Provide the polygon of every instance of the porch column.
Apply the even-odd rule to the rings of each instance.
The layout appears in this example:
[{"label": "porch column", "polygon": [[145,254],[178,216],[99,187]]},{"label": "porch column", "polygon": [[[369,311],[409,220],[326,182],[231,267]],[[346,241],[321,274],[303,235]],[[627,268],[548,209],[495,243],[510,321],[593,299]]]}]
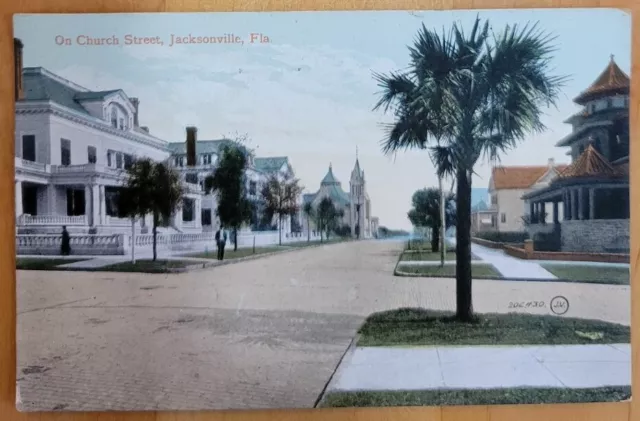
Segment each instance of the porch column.
[{"label": "porch column", "polygon": [[195,212],[194,218],[196,225],[198,228],[202,227],[201,215],[202,201],[201,197],[197,197],[195,200],[194,208],[194,212]]},{"label": "porch column", "polygon": [[92,191],[92,185],[85,185],[84,191],[85,207],[84,214],[85,220],[85,224],[90,225],[88,226],[93,226],[92,218],[93,212],[92,207],[93,209],[93,203],[91,195]]},{"label": "porch column", "polygon": [[595,188],[590,188],[589,191],[589,218],[590,220],[595,219]]},{"label": "porch column", "polygon": [[99,223],[102,225],[106,224],[106,203],[105,186],[103,185],[98,185],[99,205],[99,216],[100,214]]},{"label": "porch column", "polygon": [[546,202],[540,202],[540,209],[541,217],[541,221],[543,224],[547,222],[546,217]]},{"label": "porch column", "polygon": [[15,183],[15,208],[16,218],[19,218],[23,213],[23,201],[22,192],[23,194],[22,187],[22,181],[16,180]]},{"label": "porch column", "polygon": [[584,189],[579,187],[578,192],[578,206],[579,210],[578,212],[578,216],[580,220],[584,220],[585,219],[584,210]]},{"label": "porch column", "polygon": [[578,219],[578,209],[577,192],[574,188],[571,191],[571,216],[574,220]]},{"label": "porch column", "polygon": [[555,224],[559,223],[558,205],[558,201],[553,200],[555,201],[551,202],[553,203],[553,223]]},{"label": "porch column", "polygon": [[95,227],[101,223],[100,216],[100,196],[99,185],[95,184],[91,186],[91,198],[92,202],[91,217],[91,226]]},{"label": "porch column", "polygon": [[56,215],[57,213],[57,188],[55,185],[51,184],[47,186],[47,194],[48,210],[48,214],[51,215]]},{"label": "porch column", "polygon": [[533,201],[529,202],[530,210],[529,214],[530,216],[530,222],[533,223],[535,219],[535,206]]}]

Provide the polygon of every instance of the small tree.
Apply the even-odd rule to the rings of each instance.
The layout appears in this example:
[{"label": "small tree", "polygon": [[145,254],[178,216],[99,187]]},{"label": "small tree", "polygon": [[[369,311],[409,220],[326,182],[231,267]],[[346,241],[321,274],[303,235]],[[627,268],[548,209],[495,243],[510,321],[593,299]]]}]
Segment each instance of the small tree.
[{"label": "small tree", "polygon": [[[417,190],[412,197],[412,207],[408,214],[408,218],[415,227],[428,227],[431,231],[430,239],[432,252],[438,252],[441,241],[440,234],[440,230],[442,226],[441,209],[441,189],[429,188]],[[445,225],[450,226],[455,225],[455,215],[454,196],[449,194],[445,198]]]},{"label": "small tree", "polygon": [[150,213],[153,217],[153,261],[157,260],[157,227],[168,225],[172,216],[182,203],[183,197],[183,190],[179,174],[164,163],[154,161],[148,158],[144,158],[134,162],[127,171],[127,181],[118,198],[119,215],[132,218],[139,217],[143,218]]},{"label": "small tree", "polygon": [[208,195],[211,191],[216,193],[218,202],[217,213],[222,225],[233,229],[234,251],[238,246],[238,231],[244,222],[251,222],[252,210],[252,204],[247,197],[246,186],[246,171],[248,160],[248,151],[239,143],[231,141],[231,143],[223,147],[220,159],[214,173],[205,178],[205,191]]},{"label": "small tree", "polygon": [[316,212],[316,219],[321,238],[321,243],[323,240],[323,232],[327,231],[326,232],[328,240],[328,233],[331,228],[335,226],[335,221],[340,217],[340,212],[336,208],[333,202],[329,197],[325,197],[319,202]]},{"label": "small tree", "polygon": [[303,214],[305,215],[307,222],[307,226],[308,242],[310,242],[310,222],[313,217],[314,219],[315,212],[311,202],[308,202],[303,205]]},{"label": "small tree", "polygon": [[298,199],[303,189],[299,184],[299,180],[293,177],[293,175],[287,173],[286,175],[271,174],[261,191],[262,200],[264,201],[265,210],[265,214],[270,218],[277,216],[278,220],[279,244],[282,245],[282,222],[285,217],[293,215],[299,211]]}]

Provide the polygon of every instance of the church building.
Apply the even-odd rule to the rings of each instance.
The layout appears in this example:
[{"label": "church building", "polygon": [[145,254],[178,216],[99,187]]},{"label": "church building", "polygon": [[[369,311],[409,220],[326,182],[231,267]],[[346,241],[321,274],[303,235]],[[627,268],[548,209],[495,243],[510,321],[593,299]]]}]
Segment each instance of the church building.
[{"label": "church building", "polygon": [[[328,171],[321,182],[319,190],[315,193],[303,195],[303,204],[310,203],[315,210],[324,198],[329,198],[335,206],[337,210],[342,211],[342,219],[338,226],[348,227],[352,237],[363,239],[372,238],[373,234],[372,226],[371,203],[366,187],[366,181],[364,172],[361,168],[357,156],[356,161],[350,177],[349,188],[349,192],[345,192],[342,188],[342,184],[334,175],[332,166],[330,163]],[[310,219],[309,223],[311,231],[315,231],[317,227],[313,219]],[[307,231],[307,218],[302,217],[304,231]]]}]

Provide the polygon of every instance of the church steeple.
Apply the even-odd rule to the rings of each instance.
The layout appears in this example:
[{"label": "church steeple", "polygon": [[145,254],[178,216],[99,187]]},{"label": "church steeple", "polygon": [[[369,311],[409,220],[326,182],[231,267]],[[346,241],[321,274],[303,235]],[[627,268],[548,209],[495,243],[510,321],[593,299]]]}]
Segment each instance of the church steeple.
[{"label": "church steeple", "polygon": [[351,177],[352,181],[362,179],[363,175],[363,171],[362,171],[359,163],[358,150],[357,145],[356,147],[356,159],[355,163],[354,168],[352,171]]}]

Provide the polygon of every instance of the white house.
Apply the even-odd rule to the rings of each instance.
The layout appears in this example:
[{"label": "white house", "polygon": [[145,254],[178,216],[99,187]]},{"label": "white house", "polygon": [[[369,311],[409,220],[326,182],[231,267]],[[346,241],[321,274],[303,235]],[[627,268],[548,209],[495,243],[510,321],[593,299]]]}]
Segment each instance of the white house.
[{"label": "white house", "polygon": [[[195,141],[197,130],[192,127],[187,128],[187,140],[191,137],[196,143],[197,162],[195,166],[186,167],[186,142],[170,143],[138,123],[140,100],[128,96],[123,90],[94,91],[76,84],[40,67],[22,68],[22,44],[17,38],[14,42],[16,71],[15,106],[16,125],[15,132],[15,203],[17,234],[22,235],[18,243],[36,241],[25,237],[29,235],[59,234],[63,225],[72,233],[112,235],[131,233],[131,220],[118,218],[116,198],[126,176],[126,170],[136,158],[144,157],[167,162],[177,168],[182,177],[186,191],[183,204],[174,217],[171,226],[162,230],[164,234],[200,233],[215,230],[217,226],[215,196],[204,194],[203,179],[213,172],[222,146],[232,140]],[[265,158],[250,158],[247,180],[250,197],[257,199],[262,184],[272,172],[294,172],[287,157]],[[143,234],[147,232],[151,222],[148,218],[137,222],[136,230]],[[290,220],[282,228],[288,234],[292,225]]]}]

